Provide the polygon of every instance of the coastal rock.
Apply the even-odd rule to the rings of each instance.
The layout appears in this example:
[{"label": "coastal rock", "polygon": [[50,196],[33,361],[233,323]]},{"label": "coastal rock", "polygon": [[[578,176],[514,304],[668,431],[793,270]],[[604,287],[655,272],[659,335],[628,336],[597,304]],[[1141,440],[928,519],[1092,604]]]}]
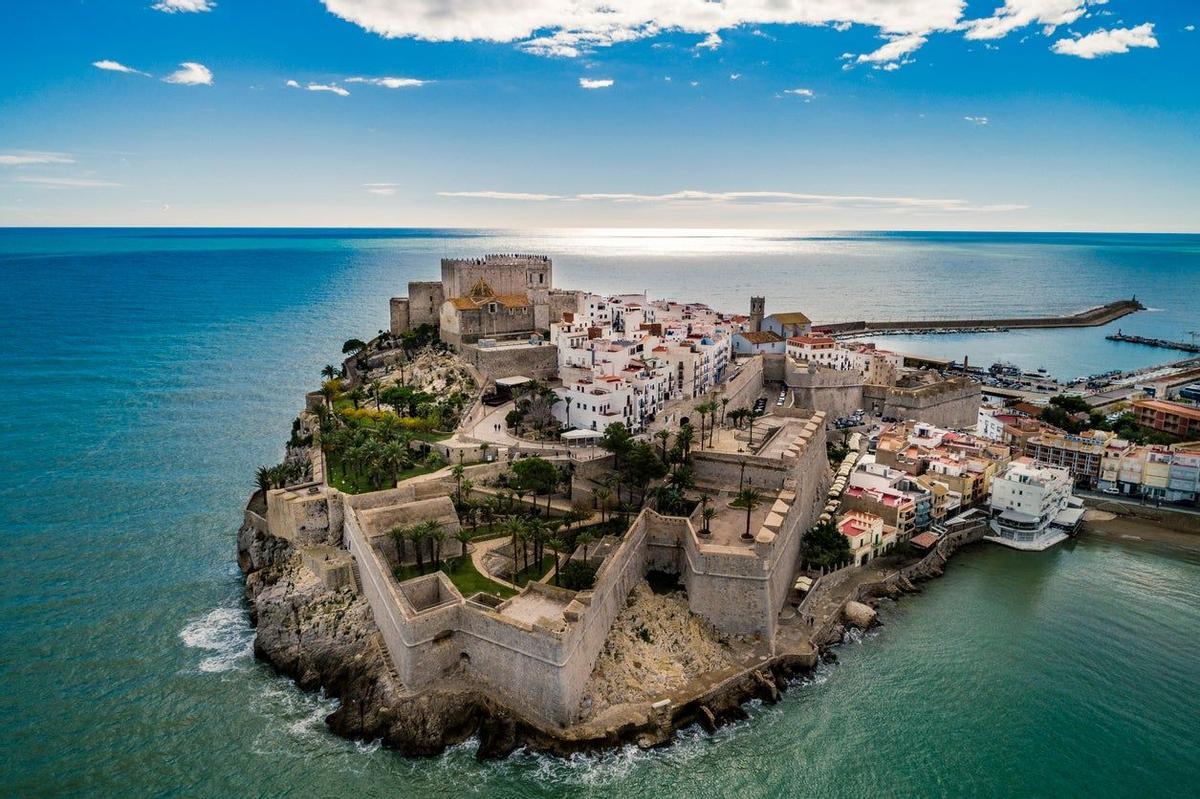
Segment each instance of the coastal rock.
[{"label": "coastal rock", "polygon": [[850,601],[846,605],[843,611],[844,616],[848,624],[863,630],[868,629],[877,622],[877,612],[869,606],[860,602],[854,601]]}]

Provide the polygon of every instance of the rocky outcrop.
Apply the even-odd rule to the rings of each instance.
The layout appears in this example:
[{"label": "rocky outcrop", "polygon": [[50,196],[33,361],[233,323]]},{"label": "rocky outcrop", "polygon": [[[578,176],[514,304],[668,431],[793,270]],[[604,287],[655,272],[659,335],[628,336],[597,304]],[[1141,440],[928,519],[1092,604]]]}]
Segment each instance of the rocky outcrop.
[{"label": "rocky outcrop", "polygon": [[843,612],[844,617],[847,623],[862,630],[867,630],[877,622],[877,612],[871,607],[863,603],[856,601],[851,601],[846,603]]}]

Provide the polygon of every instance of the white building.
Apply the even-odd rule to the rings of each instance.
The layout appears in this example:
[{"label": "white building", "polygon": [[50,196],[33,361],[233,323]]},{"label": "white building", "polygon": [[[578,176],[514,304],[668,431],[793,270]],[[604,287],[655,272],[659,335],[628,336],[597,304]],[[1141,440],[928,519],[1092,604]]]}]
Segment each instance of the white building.
[{"label": "white building", "polygon": [[1019,458],[993,480],[990,501],[990,526],[993,533],[985,539],[1018,549],[1037,551],[1043,550],[1063,540],[1076,529],[1083,514],[1082,501],[1071,494],[1072,478],[1069,470],[1060,467],[1038,466],[1029,458]]}]

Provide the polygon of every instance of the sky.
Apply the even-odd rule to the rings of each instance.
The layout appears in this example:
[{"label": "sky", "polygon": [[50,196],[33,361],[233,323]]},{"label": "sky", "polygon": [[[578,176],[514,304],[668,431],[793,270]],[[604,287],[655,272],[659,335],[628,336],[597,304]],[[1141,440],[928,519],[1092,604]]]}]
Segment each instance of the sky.
[{"label": "sky", "polygon": [[1194,0],[378,0],[7,0],[0,10],[0,226],[302,226],[325,227],[710,227],[804,230],[1031,230],[1200,232],[1200,2]]}]

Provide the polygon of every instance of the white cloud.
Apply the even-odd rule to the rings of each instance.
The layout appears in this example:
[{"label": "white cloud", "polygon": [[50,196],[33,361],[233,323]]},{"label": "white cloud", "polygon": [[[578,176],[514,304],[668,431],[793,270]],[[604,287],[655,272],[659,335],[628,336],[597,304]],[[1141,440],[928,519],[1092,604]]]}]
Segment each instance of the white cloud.
[{"label": "white cloud", "polygon": [[784,89],[783,94],[799,97],[806,103],[810,102],[816,96],[812,89],[805,88]]},{"label": "white cloud", "polygon": [[160,0],[150,7],[156,10],[168,13],[176,13],[180,12],[187,13],[207,12],[212,10],[217,4],[209,0]]},{"label": "white cloud", "polygon": [[695,45],[695,49],[705,49],[716,50],[722,45],[723,41],[720,36],[720,35],[715,32],[710,32],[703,40]]},{"label": "white cloud", "polygon": [[74,160],[70,155],[63,153],[35,151],[22,151],[13,153],[0,153],[0,166],[15,166],[57,164],[74,164]]},{"label": "white cloud", "polygon": [[1053,52],[1064,55],[1071,55],[1086,59],[1092,59],[1108,55],[1126,53],[1133,47],[1158,48],[1158,42],[1154,35],[1154,24],[1144,23],[1133,28],[1101,29],[1076,39],[1060,39],[1051,46]]},{"label": "white cloud", "polygon": [[905,57],[914,52],[926,43],[927,36],[919,34],[908,34],[910,35],[892,37],[886,43],[870,53],[858,55],[856,59],[857,63],[868,63],[878,65],[890,71],[897,69],[901,65],[909,62]]},{"label": "white cloud", "polygon": [[431,81],[412,78],[390,77],[378,77],[374,78],[360,77],[352,77],[346,79],[346,83],[360,83],[384,87],[389,89],[410,88],[423,86]]},{"label": "white cloud", "polygon": [[740,79],[742,74],[738,73],[732,73],[728,76],[731,81],[735,81]]},{"label": "white cloud", "polygon": [[662,194],[618,193],[588,193],[569,195],[538,194],[492,191],[472,191],[438,192],[439,196],[448,197],[514,201],[566,201],[605,202],[627,204],[686,204],[763,205],[808,208],[862,208],[910,212],[997,212],[1023,210],[1029,206],[1021,204],[998,204],[976,205],[961,199],[950,199],[853,195],[831,195],[773,191],[743,191],[715,192],[691,190]]},{"label": "white cloud", "polygon": [[615,81],[612,79],[599,79],[579,78],[579,84],[581,88],[591,90],[608,88],[614,85]]},{"label": "white cloud", "polygon": [[520,48],[542,55],[573,57],[590,50],[674,31],[705,35],[706,47],[719,43],[719,32],[743,25],[792,24],[812,26],[862,24],[892,35],[953,28],[962,16],[963,0],[857,0],[851,5],[842,0],[745,0],[719,3],[708,0],[522,0],[492,0],[486,3],[463,0],[321,0],[331,13],[387,38],[413,38],[434,41],[469,40],[517,43]]},{"label": "white cloud", "polygon": [[454,198],[480,199],[514,201],[534,201],[563,200],[571,198],[558,195],[529,193],[482,190],[483,191],[448,191],[438,192],[439,196]]},{"label": "white cloud", "polygon": [[105,71],[112,71],[130,74],[136,74],[146,76],[150,76],[148,73],[135,69],[113,60],[104,59],[92,63],[92,66]]},{"label": "white cloud", "polygon": [[349,96],[350,92],[342,87],[335,84],[320,84],[311,82],[303,86],[295,80],[289,80],[284,84],[290,88],[296,88],[314,92],[327,92],[335,94],[342,97]]},{"label": "white cloud", "polygon": [[1194,32],[1195,30],[1195,25],[1193,24],[1189,24],[1185,26],[1184,27],[1184,31],[1190,32]]},{"label": "white cloud", "polygon": [[968,115],[963,117],[964,120],[970,123],[980,126],[985,126],[990,123],[987,116],[972,116]]},{"label": "white cloud", "polygon": [[213,74],[205,65],[195,62],[182,62],[179,69],[163,78],[163,82],[182,85],[213,85]]},{"label": "white cloud", "polygon": [[368,193],[381,196],[393,196],[395,193],[395,186],[398,184],[390,183],[369,183],[364,185]]},{"label": "white cloud", "polygon": [[[1045,35],[1051,35],[1057,26],[1070,24],[1083,17],[1089,4],[1088,0],[1005,0],[1004,5],[996,9],[992,16],[968,21],[964,25],[967,39],[978,40],[988,40],[1002,38],[1013,31],[1035,23],[1043,26]],[[1091,5],[1102,5],[1103,1],[1092,0]]]},{"label": "white cloud", "polygon": [[12,179],[16,182],[47,188],[98,188],[121,187],[122,184],[114,182],[84,178],[32,177],[21,176]]}]

